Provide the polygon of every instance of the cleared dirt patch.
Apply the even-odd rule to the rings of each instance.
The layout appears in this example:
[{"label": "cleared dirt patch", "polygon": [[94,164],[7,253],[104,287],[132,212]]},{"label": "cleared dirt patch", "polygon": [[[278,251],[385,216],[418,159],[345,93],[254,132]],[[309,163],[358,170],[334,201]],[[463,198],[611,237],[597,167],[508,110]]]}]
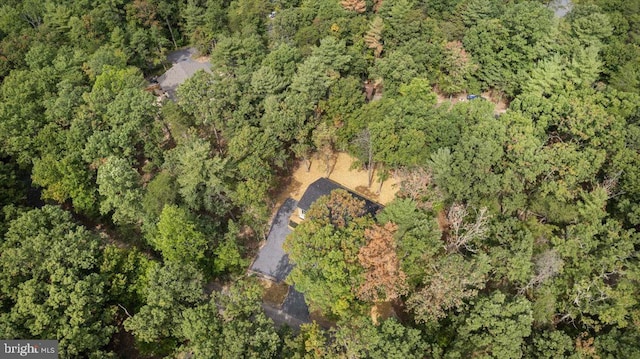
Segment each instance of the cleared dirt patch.
[{"label": "cleared dirt patch", "polygon": [[[381,204],[385,205],[394,199],[399,187],[399,181],[392,176],[388,180],[384,181],[380,193],[377,192],[380,186],[376,176],[377,174],[374,170],[374,179],[370,189],[368,186],[367,171],[363,169],[351,169],[355,159],[347,154],[342,152],[336,154],[332,168],[328,178],[357,193]],[[288,196],[296,200],[300,199],[309,185],[318,179],[326,176],[326,165],[320,158],[314,158],[311,163],[309,172],[303,161],[299,161],[286,188],[284,188],[277,200],[278,204],[282,203]]]},{"label": "cleared dirt patch", "polygon": [[261,281],[263,286],[265,290],[263,294],[263,301],[273,306],[280,307],[283,303],[287,295],[289,290],[289,286],[284,283],[275,283],[271,281],[262,279]]},{"label": "cleared dirt patch", "polygon": [[396,316],[392,304],[389,302],[380,302],[373,305],[370,311],[371,318],[374,324],[378,325],[380,321],[385,320],[393,316],[394,317]]},{"label": "cleared dirt patch", "polygon": [[[509,105],[503,95],[493,90],[489,90],[481,93],[481,95],[484,99],[493,103],[494,105],[494,114],[498,115],[504,113],[507,109]],[[434,93],[436,93],[437,97],[437,104],[446,106],[447,105],[452,106],[459,102],[467,101],[467,93],[464,93],[453,96],[447,96],[440,93],[434,89]]]},{"label": "cleared dirt patch", "polygon": [[196,58],[193,60],[200,63],[206,63],[210,62],[210,56],[200,56]]},{"label": "cleared dirt patch", "polygon": [[482,93],[482,96],[493,103],[495,104],[494,113],[499,114],[505,113],[509,105],[505,98],[503,94],[491,90]]}]

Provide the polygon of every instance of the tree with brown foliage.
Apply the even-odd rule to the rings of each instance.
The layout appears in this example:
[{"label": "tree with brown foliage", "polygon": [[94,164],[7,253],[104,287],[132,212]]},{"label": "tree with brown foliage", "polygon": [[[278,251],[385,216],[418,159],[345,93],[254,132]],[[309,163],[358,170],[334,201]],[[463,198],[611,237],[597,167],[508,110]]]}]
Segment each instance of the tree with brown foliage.
[{"label": "tree with brown foliage", "polygon": [[151,2],[144,0],[135,0],[130,4],[128,6],[128,11],[130,16],[138,21],[145,26],[151,27],[154,26],[159,26],[159,23],[157,19],[157,6]]},{"label": "tree with brown foliage", "polygon": [[383,51],[382,32],[384,26],[382,18],[377,15],[370,24],[369,29],[365,35],[364,40],[366,44],[369,48],[374,50],[374,55],[376,58],[380,57]]},{"label": "tree with brown foliage", "polygon": [[383,0],[373,0],[373,9],[376,14],[382,5],[383,3]]},{"label": "tree with brown foliage", "polygon": [[366,1],[364,0],[341,0],[341,4],[344,9],[348,11],[353,11],[359,13],[364,13],[366,10]]},{"label": "tree with brown foliage", "polygon": [[440,203],[444,201],[444,195],[440,189],[436,187],[433,181],[433,174],[431,170],[420,167],[413,168],[403,167],[394,171],[393,177],[400,180],[400,188],[397,196],[403,198],[410,198],[416,202],[418,208],[432,210],[435,203]]},{"label": "tree with brown foliage", "polygon": [[368,243],[360,249],[358,256],[359,261],[365,270],[363,283],[358,290],[358,296],[361,300],[378,302],[392,300],[407,293],[408,287],[406,281],[406,276],[399,266],[399,262],[396,252],[396,246],[394,238],[394,234],[398,227],[393,222],[389,222],[382,226],[376,224],[365,230],[365,236],[368,241]]}]

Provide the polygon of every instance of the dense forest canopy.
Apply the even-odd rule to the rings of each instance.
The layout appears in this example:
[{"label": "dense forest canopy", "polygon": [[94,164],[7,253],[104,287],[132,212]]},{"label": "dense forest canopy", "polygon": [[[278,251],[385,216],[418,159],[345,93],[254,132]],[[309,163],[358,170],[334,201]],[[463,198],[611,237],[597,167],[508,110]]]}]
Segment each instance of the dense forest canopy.
[{"label": "dense forest canopy", "polygon": [[[59,340],[61,358],[631,358],[640,354],[640,0],[575,0],[566,16],[555,16],[549,1],[485,0],[3,0],[0,11],[0,338]],[[337,151],[351,154],[362,169],[375,169],[379,180],[397,177],[401,185],[396,199],[374,217],[360,213],[358,201],[338,190],[318,201],[284,244],[295,267],[288,279],[325,320],[292,329],[275,325],[262,309],[262,285],[245,271],[269,229],[269,221],[287,179],[296,166],[331,158]],[[196,73],[178,88],[176,101],[156,99],[148,82],[168,69],[167,53],[190,45],[209,58],[213,71]],[[386,304],[394,315],[372,315]]]}]

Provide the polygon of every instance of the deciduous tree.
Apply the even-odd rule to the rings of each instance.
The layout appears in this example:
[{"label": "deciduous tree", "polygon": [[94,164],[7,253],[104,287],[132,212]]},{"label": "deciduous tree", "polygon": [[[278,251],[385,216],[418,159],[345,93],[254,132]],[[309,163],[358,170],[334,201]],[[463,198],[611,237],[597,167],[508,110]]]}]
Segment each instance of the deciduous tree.
[{"label": "deciduous tree", "polygon": [[157,265],[150,268],[147,277],[146,301],[144,306],[136,313],[124,322],[124,328],[133,333],[137,340],[146,343],[155,343],[157,353],[169,353],[175,348],[175,338],[179,335],[182,312],[186,309],[200,303],[204,298],[202,274],[192,265],[182,265],[178,263],[169,263],[164,266]]},{"label": "deciduous tree", "polygon": [[358,253],[364,241],[364,228],[372,221],[365,217],[361,217],[364,213],[363,202],[354,199],[348,192],[341,190],[334,190],[330,196],[323,196],[315,202],[306,214],[306,218],[285,241],[284,247],[291,261],[296,265],[286,280],[295,285],[296,289],[304,293],[307,301],[315,308],[321,309],[325,314],[340,317],[346,317],[358,312],[360,305],[356,298],[355,290],[361,283],[362,268],[358,262]]},{"label": "deciduous tree", "polygon": [[479,299],[471,310],[469,315],[464,322],[457,330],[458,336],[451,351],[451,355],[470,356],[489,356],[500,358],[520,357],[523,355],[524,341],[532,332],[531,303],[525,299],[520,297],[511,299],[497,290],[493,295]]},{"label": "deciduous tree", "polygon": [[109,157],[104,164],[99,167],[96,182],[98,185],[98,190],[103,199],[100,204],[100,212],[103,214],[113,212],[112,217],[114,222],[119,224],[136,223],[141,217],[142,203],[142,197],[141,180],[140,176],[125,159],[118,157]]},{"label": "deciduous tree", "polygon": [[164,206],[159,218],[157,226],[157,232],[154,237],[150,240],[154,247],[161,252],[166,262],[183,263],[189,263],[197,266],[202,264],[205,260],[205,253],[209,247],[209,242],[204,235],[199,229],[196,222],[187,210],[170,204]]},{"label": "deciduous tree", "polygon": [[35,338],[51,338],[59,341],[61,355],[69,357],[87,357],[98,353],[106,354],[105,348],[115,330],[113,309],[109,305],[109,297],[105,289],[107,283],[99,273],[100,255],[100,240],[85,229],[73,223],[70,214],[55,206],[45,206],[25,213],[10,223],[9,229],[0,245],[0,300],[3,310],[2,319],[5,325],[0,325],[0,334],[4,337]]},{"label": "deciduous tree", "polygon": [[359,250],[358,256],[358,260],[365,270],[363,283],[358,290],[358,295],[360,299],[367,301],[379,302],[380,301],[391,301],[407,293],[406,275],[400,268],[399,261],[396,252],[396,246],[394,236],[397,226],[391,222],[387,222],[384,226],[375,225],[370,228],[365,229],[365,237],[369,242]]},{"label": "deciduous tree", "polygon": [[409,297],[407,305],[413,312],[417,321],[426,323],[438,320],[445,317],[450,309],[461,308],[465,302],[478,295],[479,290],[484,289],[490,267],[488,259],[484,254],[470,259],[466,259],[457,253],[440,257],[432,257],[428,262],[424,279],[424,285]]}]

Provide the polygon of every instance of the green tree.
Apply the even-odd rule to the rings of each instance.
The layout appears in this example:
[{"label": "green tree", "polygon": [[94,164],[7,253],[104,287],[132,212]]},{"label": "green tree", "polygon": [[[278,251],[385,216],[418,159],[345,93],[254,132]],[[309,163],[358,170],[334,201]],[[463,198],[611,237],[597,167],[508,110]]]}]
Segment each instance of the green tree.
[{"label": "green tree", "polygon": [[270,67],[264,66],[252,73],[251,83],[253,90],[257,93],[261,95],[271,95],[276,94],[283,90],[287,85],[286,81],[279,76],[275,70]]},{"label": "green tree", "polygon": [[464,45],[479,66],[477,73],[479,80],[487,87],[495,88],[503,91],[510,95],[517,94],[522,77],[535,61],[547,56],[554,31],[551,11],[540,4],[533,2],[522,2],[511,6],[507,6],[503,14],[498,18],[484,20],[480,21],[465,34]]},{"label": "green tree", "polygon": [[[104,66],[102,74],[98,76],[91,91],[83,96],[88,106],[83,108],[76,121],[72,126],[85,127],[87,131],[86,145],[83,151],[83,160],[96,166],[106,157],[116,155],[127,159],[155,157],[154,148],[159,141],[159,135],[156,130],[154,116],[157,112],[153,97],[141,89],[142,79],[141,75],[137,69],[119,69],[109,66]],[[86,128],[86,124],[90,124],[90,128]]]},{"label": "green tree", "polygon": [[147,216],[153,219],[157,218],[161,213],[165,205],[171,205],[176,203],[178,196],[175,180],[170,174],[164,171],[157,174],[148,184],[145,189],[144,197],[142,201],[142,206]]},{"label": "green tree", "polygon": [[285,43],[280,43],[266,55],[262,62],[262,66],[266,66],[272,68],[275,72],[289,83],[296,72],[297,66],[296,64],[300,62],[302,57],[298,48]]},{"label": "green tree", "polygon": [[482,199],[494,197],[499,192],[501,176],[497,168],[504,154],[503,144],[505,140],[505,125],[492,117],[491,106],[478,101],[478,105],[468,105],[476,111],[477,119],[472,120],[477,122],[464,129],[459,142],[451,151],[442,149],[431,155],[430,167],[433,171],[435,183],[449,196],[456,200],[465,200],[479,203]]},{"label": "green tree", "polygon": [[418,208],[418,204],[414,200],[408,199],[396,199],[387,205],[377,216],[379,223],[391,222],[397,225],[396,240],[398,256],[402,270],[407,274],[407,282],[412,290],[421,283],[428,273],[424,269],[429,267],[431,259],[441,250],[442,246],[441,238],[443,234],[438,230],[436,221],[433,215],[422,209]]},{"label": "green tree", "polygon": [[572,338],[562,331],[557,330],[555,331],[545,331],[539,332],[535,330],[532,334],[533,338],[528,355],[532,357],[549,359],[556,358],[575,358],[576,352]]},{"label": "green tree", "polygon": [[154,262],[147,258],[145,254],[134,248],[120,248],[115,245],[107,245],[104,249],[102,255],[102,261],[100,264],[100,272],[106,282],[105,291],[114,303],[121,309],[119,317],[123,317],[129,310],[133,311],[138,309],[144,302],[146,298],[147,274]]},{"label": "green tree", "polygon": [[260,304],[262,289],[257,281],[251,279],[235,282],[225,294],[221,293],[214,295],[210,302],[185,310],[183,318],[178,329],[181,333],[181,337],[187,341],[183,349],[196,355],[221,358],[276,358],[280,345],[280,340],[270,319],[266,317]]},{"label": "green tree", "polygon": [[229,29],[233,32],[250,31],[260,33],[262,32],[265,25],[264,23],[270,10],[271,6],[269,2],[265,0],[250,0],[248,1],[231,1],[229,5],[228,12]]},{"label": "green tree", "polygon": [[217,42],[215,47],[211,53],[211,62],[214,67],[226,73],[242,76],[250,74],[258,68],[264,57],[266,51],[264,42],[261,37],[256,34],[246,34],[243,36],[238,33],[234,35],[221,37]]},{"label": "green tree", "polygon": [[570,22],[572,35],[576,37],[583,46],[587,46],[606,42],[611,35],[613,30],[607,15],[602,13],[598,7],[594,5],[588,5],[582,6],[578,5],[573,9],[571,13],[567,18]]},{"label": "green tree", "polygon": [[315,321],[309,325],[308,323],[300,325],[300,332],[293,337],[285,336],[284,341],[284,346],[282,351],[282,355],[290,358],[303,359],[301,358],[316,359],[324,358],[323,357],[328,354],[326,333]]},{"label": "green tree", "polygon": [[226,32],[225,29],[228,22],[225,4],[218,1],[212,0],[203,1],[201,0],[189,0],[181,6],[179,13],[182,20],[181,28],[188,39],[189,43],[194,45],[202,53],[210,53],[217,37]]},{"label": "green tree", "polygon": [[446,357],[452,358],[473,356],[489,358],[515,358],[523,356],[524,340],[530,335],[532,330],[531,303],[525,299],[521,298],[508,299],[506,295],[496,290],[490,297],[478,299],[464,322],[457,330],[457,336],[451,350],[447,350]]},{"label": "green tree", "polygon": [[385,93],[391,96],[396,95],[401,84],[409,83],[411,79],[418,77],[418,67],[413,59],[410,55],[397,51],[389,52],[387,56],[376,60],[373,67],[369,71],[371,76],[376,79],[381,79],[383,84]]},{"label": "green tree", "polygon": [[320,99],[324,98],[329,87],[332,84],[333,80],[327,72],[327,66],[324,59],[316,56],[310,56],[303,63],[299,65],[296,75],[292,78],[291,89],[307,97],[311,103],[317,103]]},{"label": "green tree", "polygon": [[176,347],[176,339],[180,334],[181,313],[186,309],[202,302],[204,296],[202,275],[193,265],[183,265],[176,263],[169,263],[164,266],[151,266],[149,270],[145,295],[146,299],[145,304],[138,312],[124,322],[125,329],[133,333],[136,339],[144,343],[153,343],[153,351],[159,354],[168,354]]},{"label": "green tree", "polygon": [[135,169],[131,168],[130,164],[125,159],[118,157],[109,157],[104,164],[99,167],[96,182],[98,186],[98,191],[103,198],[100,204],[100,212],[105,215],[112,212],[112,218],[115,224],[129,224],[136,223],[141,217],[141,212],[142,190],[140,186],[141,178]]},{"label": "green tree", "polygon": [[224,238],[214,251],[216,258],[214,262],[215,273],[240,273],[248,264],[246,259],[242,257],[243,249],[238,240],[240,229],[236,223],[232,221],[229,221]]},{"label": "green tree", "polygon": [[394,319],[388,319],[375,326],[369,319],[360,318],[350,323],[342,323],[336,328],[332,330],[333,338],[333,343],[329,357],[360,358],[373,358],[377,359],[390,358],[396,359],[407,358],[421,358],[425,356],[426,347],[419,330],[404,326]]},{"label": "green tree", "polygon": [[[637,315],[636,303],[637,289],[632,283],[636,276],[635,269],[629,265],[635,255],[633,249],[638,240],[637,234],[623,229],[617,221],[603,218],[604,212],[601,208],[604,196],[585,198],[582,206],[589,204],[598,209],[599,215],[581,210],[583,216],[578,224],[566,226],[564,238],[553,237],[552,242],[564,262],[562,273],[556,286],[561,291],[557,302],[558,310],[569,317],[578,319],[588,325],[608,325],[623,328],[629,325],[631,316]],[[608,278],[614,274],[618,277],[614,287]],[[590,258],[585,260],[579,258]]]},{"label": "green tree", "polygon": [[320,309],[327,314],[339,317],[347,317],[358,311],[358,304],[354,291],[360,284],[360,277],[362,270],[357,258],[359,249],[364,243],[364,228],[370,223],[370,219],[363,217],[364,207],[362,202],[353,198],[347,191],[335,190],[328,196],[323,196],[315,202],[305,216],[305,220],[285,241],[284,247],[291,261],[296,264],[287,280],[294,284],[298,290],[304,293],[312,307]]},{"label": "green tree", "polygon": [[636,328],[630,328],[626,330],[612,329],[610,332],[599,335],[595,340],[595,345],[598,355],[603,358],[629,357],[633,357],[640,354],[639,350],[635,344],[639,334]]},{"label": "green tree", "polygon": [[154,247],[161,252],[165,261],[177,263],[189,263],[197,266],[205,261],[205,253],[209,248],[209,244],[205,236],[199,229],[195,221],[191,218],[189,211],[173,205],[165,205],[160,215],[157,226],[157,233],[151,240]]},{"label": "green tree", "polygon": [[225,213],[227,206],[227,199],[225,164],[225,160],[217,156],[212,156],[210,143],[205,140],[195,138],[190,141],[180,145],[166,153],[165,168],[171,175],[175,176],[179,194],[187,207],[193,210],[203,209],[216,214]]},{"label": "green tree", "polygon": [[2,337],[37,338],[51,338],[59,341],[61,356],[76,357],[105,354],[105,348],[114,332],[114,310],[109,304],[109,298],[106,288],[106,283],[99,273],[100,253],[100,240],[83,228],[72,222],[71,215],[57,207],[45,206],[24,213],[12,221],[1,245],[0,268],[0,302],[2,306],[2,321],[6,325],[0,325]]},{"label": "green tree", "polygon": [[346,53],[345,41],[339,41],[334,37],[327,37],[320,40],[320,45],[313,49],[311,57],[316,57],[332,72],[345,73],[349,68],[349,64],[351,60],[351,56]]},{"label": "green tree", "polygon": [[45,80],[37,80],[35,73],[28,70],[13,70],[10,75],[4,78],[0,87],[0,138],[4,152],[15,157],[17,162],[23,166],[30,164],[30,159],[36,157],[38,147],[36,141],[38,132],[43,128],[46,123],[44,115],[45,110],[43,100],[44,95],[53,90],[51,82],[54,78],[49,74],[45,73],[41,70],[37,71]]},{"label": "green tree", "polygon": [[466,52],[460,41],[449,42],[444,45],[444,60],[441,65],[441,74],[438,81],[440,90],[445,94],[452,95],[462,92],[467,89],[467,82],[475,69],[470,57]]}]

